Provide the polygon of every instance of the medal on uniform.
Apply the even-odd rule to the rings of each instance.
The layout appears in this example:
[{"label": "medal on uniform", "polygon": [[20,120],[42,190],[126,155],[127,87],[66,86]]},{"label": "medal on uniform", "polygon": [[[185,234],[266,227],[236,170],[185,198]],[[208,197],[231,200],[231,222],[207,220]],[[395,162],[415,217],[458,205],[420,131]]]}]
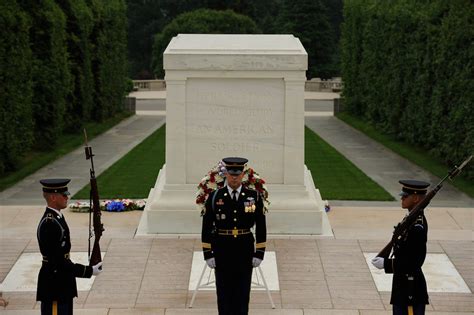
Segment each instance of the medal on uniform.
[{"label": "medal on uniform", "polygon": [[245,203],[246,207],[246,211],[244,212],[255,212],[256,207],[255,204],[255,199],[252,197],[247,197],[247,201]]}]

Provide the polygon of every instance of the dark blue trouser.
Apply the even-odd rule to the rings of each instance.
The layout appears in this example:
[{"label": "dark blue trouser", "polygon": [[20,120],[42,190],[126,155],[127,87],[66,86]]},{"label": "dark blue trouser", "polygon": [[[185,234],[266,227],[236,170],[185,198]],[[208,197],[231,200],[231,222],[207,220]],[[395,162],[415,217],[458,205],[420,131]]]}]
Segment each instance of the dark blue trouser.
[{"label": "dark blue trouser", "polygon": [[73,313],[73,301],[71,298],[71,300],[67,302],[61,301],[60,302],[56,301],[42,301],[41,304],[41,315],[72,315]]},{"label": "dark blue trouser", "polygon": [[249,304],[251,285],[252,269],[252,259],[254,251],[254,239],[252,234],[246,234],[236,238],[229,236],[218,237],[215,242],[215,251],[216,266],[215,270],[216,284],[216,289],[219,315],[247,315],[249,310]]},{"label": "dark blue trouser", "polygon": [[251,284],[252,269],[236,271],[222,271],[216,268],[215,272],[218,303],[218,315],[247,315],[249,310],[249,303]]},{"label": "dark blue trouser", "polygon": [[393,315],[423,315],[425,314],[425,304],[416,304],[412,306],[413,308],[413,313],[411,314],[409,312],[409,307],[406,305],[395,305],[394,303],[393,308]]}]

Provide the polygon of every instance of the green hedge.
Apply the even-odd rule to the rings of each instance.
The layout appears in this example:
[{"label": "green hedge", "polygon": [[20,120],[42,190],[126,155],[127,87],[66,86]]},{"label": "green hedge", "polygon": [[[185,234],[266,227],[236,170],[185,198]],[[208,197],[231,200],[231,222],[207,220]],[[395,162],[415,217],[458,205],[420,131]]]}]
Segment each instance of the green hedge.
[{"label": "green hedge", "polygon": [[39,1],[29,0],[20,1],[4,0],[0,2],[0,25],[2,32],[0,39],[0,176],[10,176],[40,151],[50,151],[56,149],[58,140],[63,134],[82,133],[81,127],[93,119],[101,121],[114,116],[123,109],[123,98],[127,92],[126,31],[126,8],[124,0],[103,1],[99,0],[66,0],[62,1],[46,0]]},{"label": "green hedge", "polygon": [[33,141],[31,104],[32,94],[31,69],[31,50],[29,44],[29,34],[30,24],[27,16],[21,9],[14,0],[1,0],[0,5],[0,28],[2,32],[0,43],[0,175],[13,167],[18,163],[18,159],[27,151]]},{"label": "green hedge", "polygon": [[282,13],[279,18],[280,22],[280,32],[287,34],[292,34],[299,38],[308,55],[308,63],[307,78],[319,77],[325,79],[338,76],[337,53],[336,31],[330,23],[330,15],[324,1],[318,0],[299,0],[301,1],[286,0],[284,3]]},{"label": "green hedge", "polygon": [[66,43],[66,17],[57,4],[52,0],[37,1],[31,0],[23,2],[24,9],[29,13],[32,23],[30,30],[30,42],[33,54],[33,83],[33,90],[32,107],[35,126],[34,130],[35,146],[44,149],[53,148],[62,132],[64,124],[64,116],[66,112],[66,97],[71,87],[71,80]]},{"label": "green hedge", "polygon": [[163,53],[171,40],[175,36],[179,33],[216,34],[252,34],[260,32],[254,21],[250,18],[241,14],[237,14],[230,10],[223,11],[219,11],[204,9],[201,9],[182,14],[178,16],[163,29],[163,31],[155,36],[153,49],[152,66],[157,77],[164,78],[163,61]]},{"label": "green hedge", "polygon": [[92,39],[94,48],[93,53],[93,75],[95,82],[94,100],[95,104],[92,111],[93,118],[97,121],[102,121],[107,118],[122,110],[122,102],[125,95],[127,75],[127,60],[126,53],[127,33],[126,6],[124,0],[111,0],[107,1],[93,0],[89,0],[89,6],[92,10],[95,22],[92,34]]},{"label": "green hedge", "polygon": [[92,52],[92,45],[90,41],[90,37],[94,23],[91,11],[84,0],[66,0],[58,2],[67,18],[66,26],[67,38],[67,48],[69,59],[69,63],[72,79],[71,81],[72,85],[67,95],[66,113],[64,127],[65,131],[70,132],[81,130],[85,122],[90,121],[93,102],[93,81],[91,64]]},{"label": "green hedge", "polygon": [[[344,21],[342,33],[342,65],[344,85],[345,108],[352,114],[361,117],[375,126],[378,130],[414,145],[422,147],[441,159],[449,166],[458,163],[474,151],[474,82],[472,75],[474,52],[472,41],[474,34],[474,10],[469,0],[456,0],[412,1],[406,0],[390,1],[346,0],[344,8]],[[474,168],[471,164],[464,174],[469,178],[474,178]]]}]

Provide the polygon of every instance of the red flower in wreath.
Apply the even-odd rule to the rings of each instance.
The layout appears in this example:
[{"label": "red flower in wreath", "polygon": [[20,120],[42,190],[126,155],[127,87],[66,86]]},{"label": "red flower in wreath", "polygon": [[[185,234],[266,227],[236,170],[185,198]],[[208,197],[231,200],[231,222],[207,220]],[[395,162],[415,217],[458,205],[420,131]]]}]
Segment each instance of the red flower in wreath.
[{"label": "red flower in wreath", "polygon": [[[198,189],[196,197],[196,203],[201,211],[203,215],[205,211],[205,203],[209,195],[213,190],[222,188],[225,183],[225,176],[224,174],[226,170],[222,161],[220,161],[216,166],[211,169],[198,185]],[[259,176],[259,174],[249,167],[244,169],[244,174],[242,182],[243,186],[249,189],[257,190],[263,198],[264,204],[264,211],[267,212],[270,204],[268,197],[268,192],[265,184],[265,180]]]}]

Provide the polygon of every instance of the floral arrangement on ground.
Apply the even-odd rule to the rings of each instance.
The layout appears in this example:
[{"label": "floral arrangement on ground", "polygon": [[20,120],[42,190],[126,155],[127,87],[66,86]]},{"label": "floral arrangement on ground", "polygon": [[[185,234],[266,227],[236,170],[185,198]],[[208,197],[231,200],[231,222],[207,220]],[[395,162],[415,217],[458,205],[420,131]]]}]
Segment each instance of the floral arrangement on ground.
[{"label": "floral arrangement on ground", "polygon": [[[139,200],[125,199],[116,199],[112,200],[104,200],[100,202],[100,207],[101,211],[116,212],[120,212],[136,210],[142,210],[145,208],[146,202],[144,199]],[[69,205],[69,209],[73,212],[89,212],[90,205],[89,201],[77,201]]]},{"label": "floral arrangement on ground", "polygon": [[[224,187],[225,183],[225,174],[227,171],[224,162],[222,160],[210,170],[206,176],[202,179],[197,188],[196,203],[202,214],[205,212],[205,203],[210,193],[215,190]],[[242,185],[247,188],[255,190],[259,192],[263,198],[264,207],[264,211],[268,213],[268,208],[270,204],[268,191],[265,185],[265,180],[253,169],[249,167],[245,167],[242,181]]]}]

